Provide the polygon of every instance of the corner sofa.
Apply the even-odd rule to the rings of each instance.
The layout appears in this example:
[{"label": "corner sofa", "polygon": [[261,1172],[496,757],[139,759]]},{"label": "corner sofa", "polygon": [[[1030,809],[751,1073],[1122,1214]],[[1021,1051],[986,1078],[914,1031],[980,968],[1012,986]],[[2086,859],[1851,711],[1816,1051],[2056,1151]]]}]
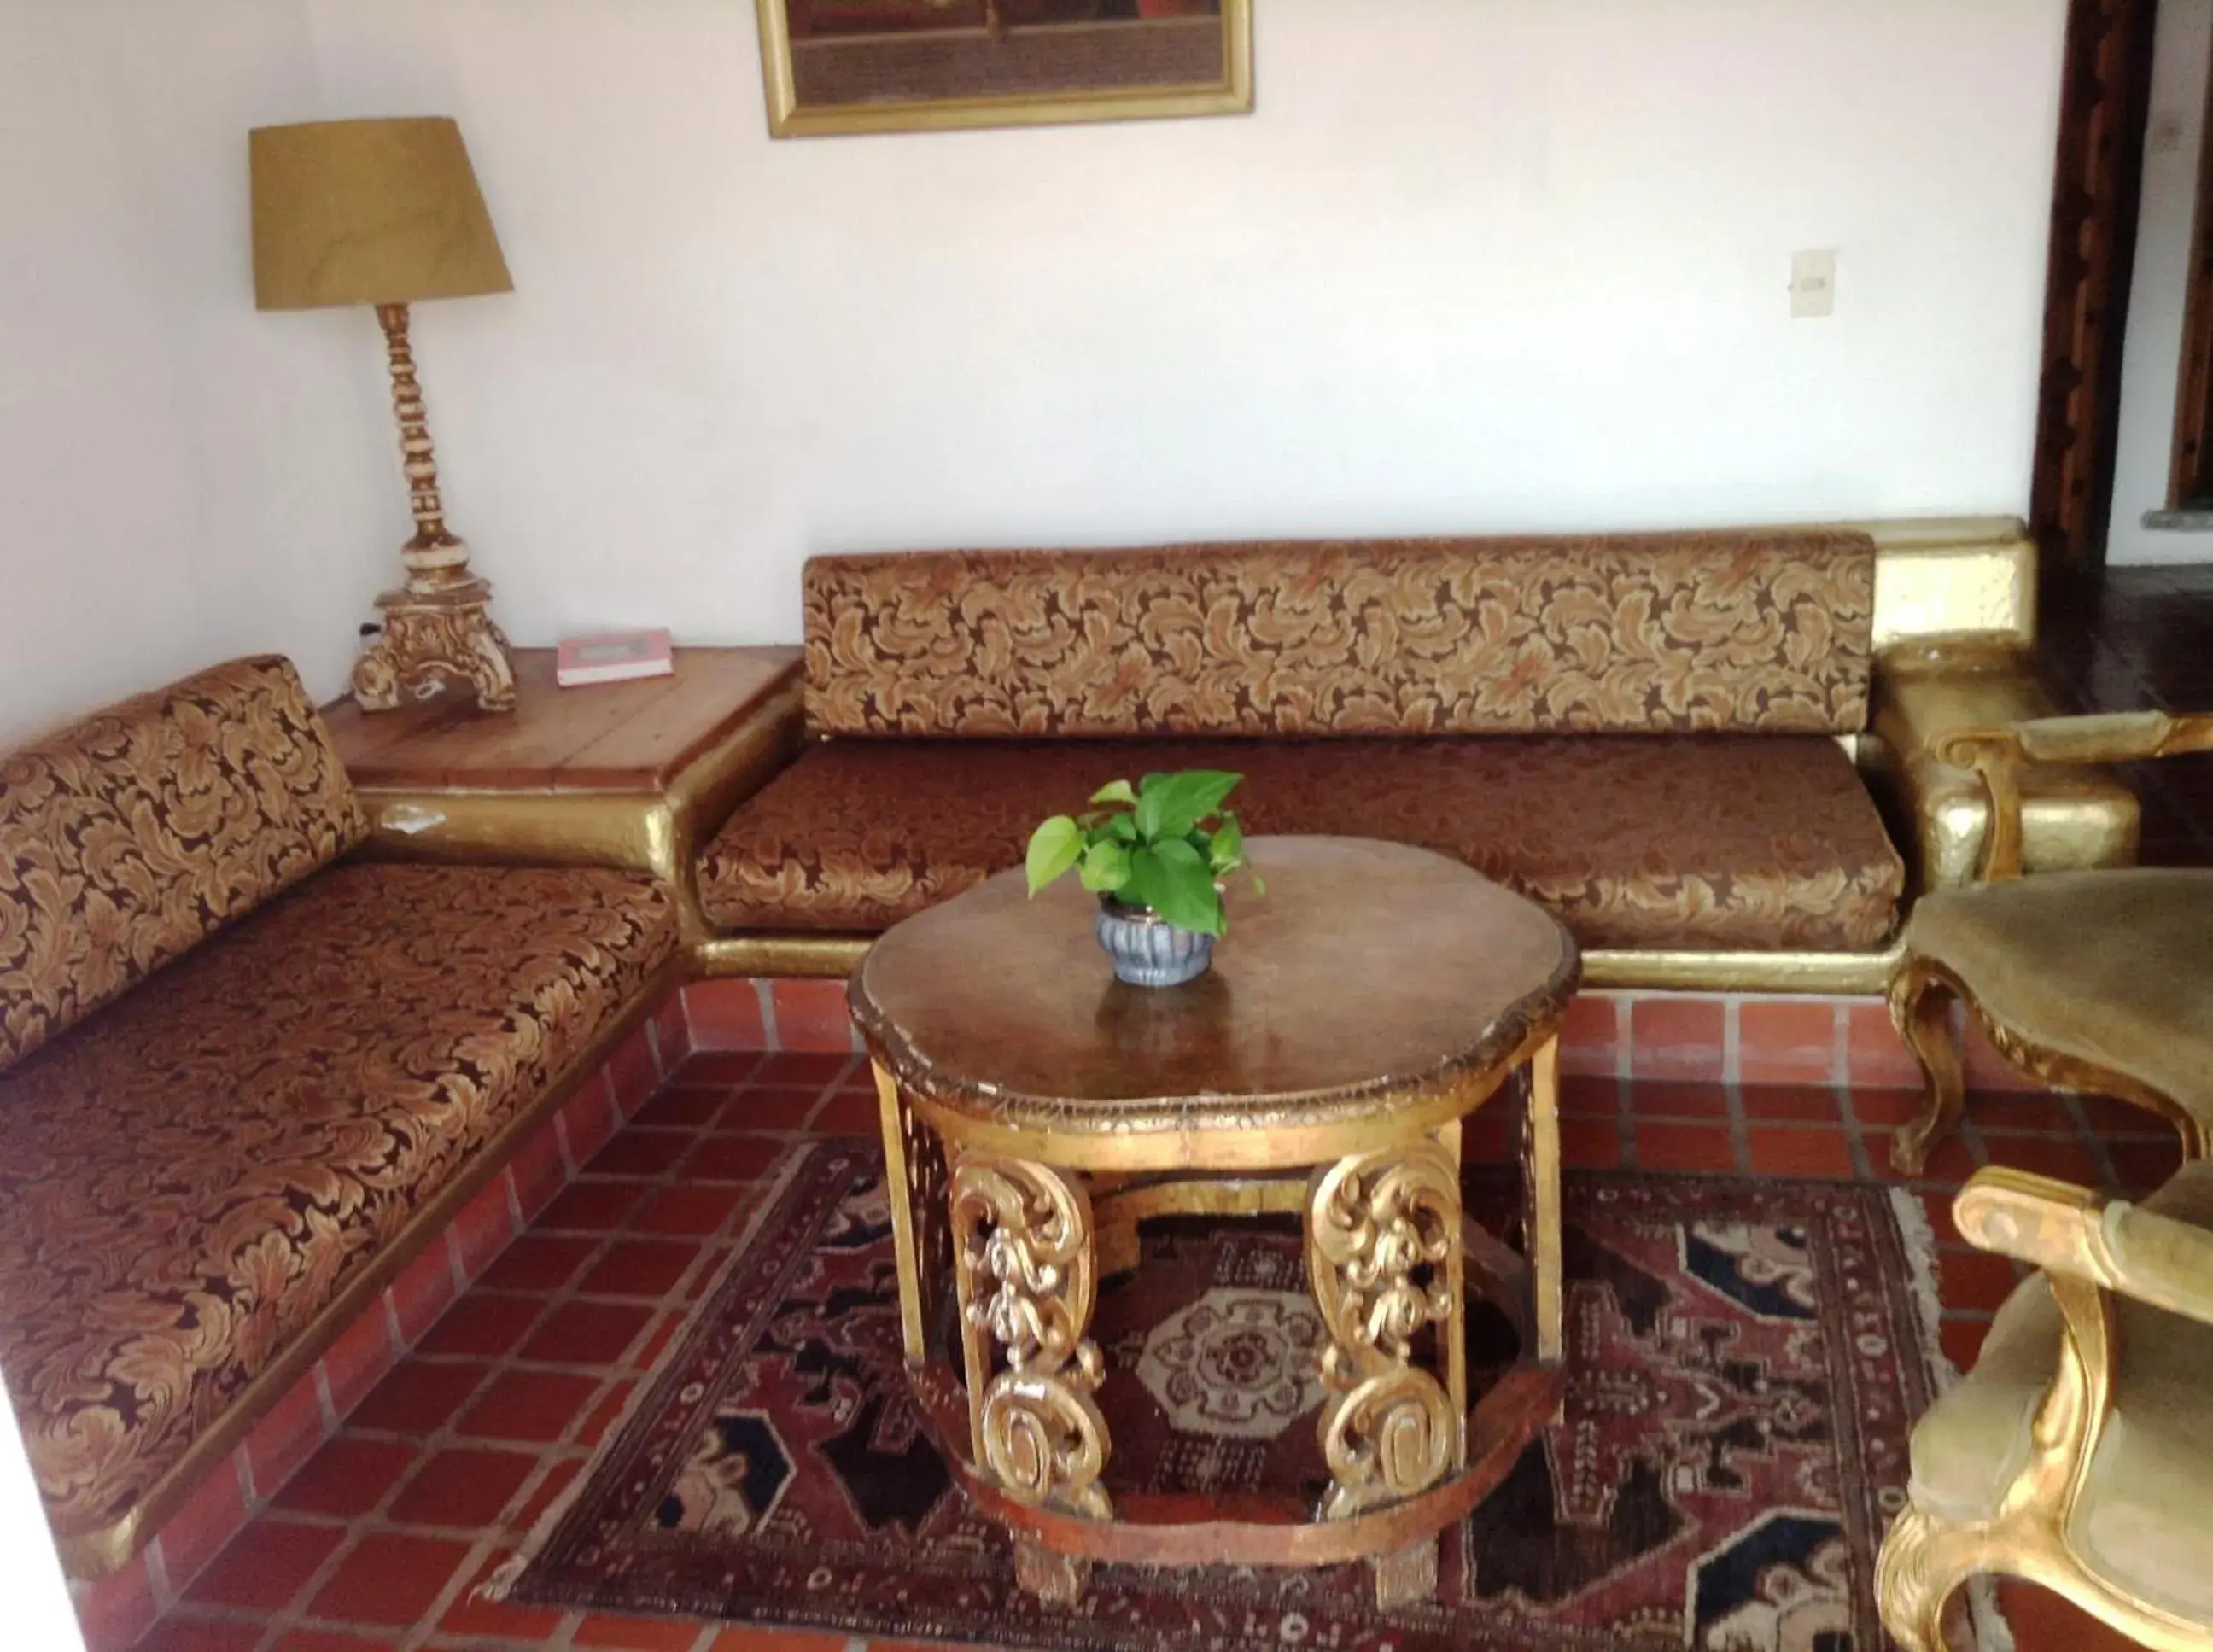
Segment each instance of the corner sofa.
[{"label": "corner sofa", "polygon": [[229,663],[88,719],[0,760],[0,1358],[52,1527],[72,1574],[97,1577],[129,1558],[337,1335],[668,989],[680,961],[676,904],[652,878],[613,869],[374,863],[351,856],[369,827],[328,733],[286,661],[265,657]]},{"label": "corner sofa", "polygon": [[[804,571],[806,744],[796,763],[736,809],[692,869],[704,968],[732,975],[842,974],[885,926],[1019,862],[1029,826],[1117,776],[1201,764],[1245,774],[1236,803],[1250,831],[1380,835],[1457,856],[1555,911],[1583,943],[1594,985],[1866,992],[1880,989],[1913,888],[1969,869],[1981,827],[1972,779],[1930,762],[1928,742],[1965,716],[2024,716],[2046,704],[2027,664],[2033,637],[2033,553],[2014,524],[1974,522],[1555,539],[1389,540],[1180,546],[1127,551],[915,553],[817,558]],[[2136,802],[2100,773],[2045,771],[2032,777],[2029,831],[2045,864],[2104,864],[2134,856]]]}]

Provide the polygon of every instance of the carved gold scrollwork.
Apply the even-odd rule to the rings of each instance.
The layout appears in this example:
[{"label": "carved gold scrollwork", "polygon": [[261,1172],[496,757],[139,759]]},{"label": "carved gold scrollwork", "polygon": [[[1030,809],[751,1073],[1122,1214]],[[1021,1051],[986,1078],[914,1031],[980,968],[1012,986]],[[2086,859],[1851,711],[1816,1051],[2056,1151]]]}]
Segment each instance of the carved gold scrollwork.
[{"label": "carved gold scrollwork", "polygon": [[[1099,1481],[1111,1448],[1106,1423],[1093,1397],[1104,1375],[1098,1346],[1085,1337],[1097,1293],[1090,1204],[1082,1185],[1045,1166],[972,1153],[959,1160],[951,1183],[952,1227],[978,1458],[1010,1496],[1032,1506],[1054,1506],[1094,1519],[1111,1519],[1112,1503]],[[992,1375],[992,1344],[1003,1356],[1005,1369]]]},{"label": "carved gold scrollwork", "polygon": [[1411,1363],[1416,1338],[1432,1322],[1456,1337],[1460,1319],[1448,1268],[1461,1219],[1456,1166],[1440,1143],[1429,1143],[1350,1158],[1317,1175],[1308,1204],[1307,1245],[1313,1290],[1331,1340],[1321,1358],[1323,1381],[1334,1392],[1320,1418],[1320,1442],[1336,1483],[1324,1505],[1325,1518],[1344,1518],[1416,1495],[1440,1481],[1458,1458],[1462,1423],[1442,1382]]}]

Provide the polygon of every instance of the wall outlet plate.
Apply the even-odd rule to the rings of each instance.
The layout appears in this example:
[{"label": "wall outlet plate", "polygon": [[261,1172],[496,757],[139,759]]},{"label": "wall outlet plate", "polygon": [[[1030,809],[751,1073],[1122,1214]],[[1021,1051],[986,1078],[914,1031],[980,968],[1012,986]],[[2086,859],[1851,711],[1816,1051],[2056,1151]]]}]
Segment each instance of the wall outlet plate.
[{"label": "wall outlet plate", "polygon": [[1832,250],[1808,250],[1794,253],[1791,290],[1793,319],[1817,319],[1831,317],[1835,314],[1837,266],[1837,253]]}]

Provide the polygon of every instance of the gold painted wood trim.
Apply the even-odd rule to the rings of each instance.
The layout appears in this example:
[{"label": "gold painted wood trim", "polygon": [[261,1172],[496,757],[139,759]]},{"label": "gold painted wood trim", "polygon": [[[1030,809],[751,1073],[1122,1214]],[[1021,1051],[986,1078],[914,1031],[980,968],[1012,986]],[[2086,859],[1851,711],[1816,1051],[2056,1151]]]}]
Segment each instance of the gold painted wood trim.
[{"label": "gold painted wood trim", "polygon": [[[1795,993],[1830,996],[1878,996],[1883,991],[1901,951],[1896,943],[1881,951],[1866,953],[1652,951],[1604,950],[1583,953],[1583,986],[1610,990]],[[844,978],[858,966],[875,937],[869,935],[748,932],[716,936],[692,948],[696,972],[706,978]]]},{"label": "gold painted wood trim", "polygon": [[1133,88],[1022,94],[884,105],[850,104],[808,109],[799,107],[788,20],[783,0],[757,0],[766,110],[771,134],[776,138],[1036,125],[1245,113],[1255,107],[1253,0],[1222,0],[1226,75],[1217,84],[1164,89]]},{"label": "gold painted wood trim", "polygon": [[248,1383],[126,1515],[105,1528],[56,1538],[64,1569],[74,1578],[94,1581],[114,1572],[143,1547],[247,1437],[255,1423],[308,1372],[343,1332],[366,1311],[405,1267],[442,1236],[462,1208],[507,1167],[535,1132],[608,1060],[622,1042],[645,1023],[680,978],[681,955],[659,966],[637,995],[529,1105],[518,1113],[465,1162],[450,1182],[413,1213],[393,1238],[302,1328],[284,1350]]}]

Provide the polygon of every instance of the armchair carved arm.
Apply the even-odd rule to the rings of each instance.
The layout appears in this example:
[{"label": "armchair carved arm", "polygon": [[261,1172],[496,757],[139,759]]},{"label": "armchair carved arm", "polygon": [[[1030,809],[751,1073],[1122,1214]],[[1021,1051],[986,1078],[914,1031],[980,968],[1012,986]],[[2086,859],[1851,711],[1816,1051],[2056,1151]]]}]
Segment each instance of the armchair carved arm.
[{"label": "armchair carved arm", "polygon": [[2213,1232],[2036,1174],[1994,1167],[1978,1173],[1954,1203],[1954,1219],[1963,1236],[1978,1247],[2011,1256],[2052,1276],[2120,1295],[2213,1326]]},{"label": "armchair carved arm", "polygon": [[1985,789],[1990,810],[1978,876],[1988,882],[2021,876],[2022,852],[2021,770],[2027,764],[2105,764],[2143,761],[2189,753],[2213,751],[2213,714],[2176,716],[2154,711],[2031,719],[1998,727],[1969,728],[1949,731],[1933,742],[1933,754],[1942,762],[1975,771]]}]

